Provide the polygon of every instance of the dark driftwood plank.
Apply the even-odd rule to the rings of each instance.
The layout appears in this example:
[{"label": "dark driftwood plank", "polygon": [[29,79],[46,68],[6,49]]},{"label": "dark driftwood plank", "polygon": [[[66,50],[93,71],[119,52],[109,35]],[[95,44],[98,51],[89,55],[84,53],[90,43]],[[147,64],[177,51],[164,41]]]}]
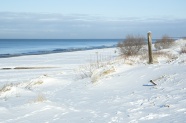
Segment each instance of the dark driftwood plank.
[{"label": "dark driftwood plank", "polygon": [[152,80],[149,81],[154,85],[158,85]]},{"label": "dark driftwood plank", "polygon": [[11,68],[2,68],[2,70],[9,70],[13,68]]},{"label": "dark driftwood plank", "polygon": [[44,69],[53,68],[55,67],[16,67],[13,69]]}]

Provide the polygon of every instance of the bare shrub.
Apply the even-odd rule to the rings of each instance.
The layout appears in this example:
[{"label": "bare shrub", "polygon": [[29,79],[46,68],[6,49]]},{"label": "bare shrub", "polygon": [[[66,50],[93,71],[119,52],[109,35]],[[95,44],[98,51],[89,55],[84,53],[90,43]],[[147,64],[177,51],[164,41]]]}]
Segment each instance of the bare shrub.
[{"label": "bare shrub", "polygon": [[82,65],[78,68],[77,73],[78,71],[78,76],[82,79],[91,77],[92,74],[95,69],[97,69],[97,64],[95,63],[93,63],[91,64]]},{"label": "bare shrub", "polygon": [[180,54],[186,53],[186,46],[185,46],[181,48]]},{"label": "bare shrub", "polygon": [[156,40],[155,45],[154,43],[154,47],[158,50],[165,49],[172,47],[174,44],[174,39],[173,39],[167,35],[165,35],[160,39]]},{"label": "bare shrub", "polygon": [[145,44],[145,38],[142,36],[138,35],[136,36],[132,35],[128,35],[124,41],[118,43],[118,45],[117,45],[122,56],[123,55],[129,56],[138,54],[138,52],[142,49],[144,44]]},{"label": "bare shrub", "polygon": [[182,39],[186,40],[186,37],[182,37]]}]

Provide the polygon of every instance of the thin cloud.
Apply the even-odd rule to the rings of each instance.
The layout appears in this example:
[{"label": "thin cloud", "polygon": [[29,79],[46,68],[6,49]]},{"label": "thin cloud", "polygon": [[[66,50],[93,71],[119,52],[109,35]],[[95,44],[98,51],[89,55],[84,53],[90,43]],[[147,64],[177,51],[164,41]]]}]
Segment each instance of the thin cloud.
[{"label": "thin cloud", "polygon": [[152,18],[143,17],[139,18],[135,17],[115,18],[104,17],[97,15],[92,16],[83,14],[72,14],[66,15],[60,14],[42,13],[38,14],[32,13],[24,13],[4,12],[0,12],[0,38],[122,38],[126,35],[130,33],[137,34],[141,34],[139,33],[145,34],[149,30],[157,32],[157,37],[162,33],[172,34],[177,35],[182,35],[186,33],[184,28],[186,28],[186,19],[177,19],[168,17]]}]

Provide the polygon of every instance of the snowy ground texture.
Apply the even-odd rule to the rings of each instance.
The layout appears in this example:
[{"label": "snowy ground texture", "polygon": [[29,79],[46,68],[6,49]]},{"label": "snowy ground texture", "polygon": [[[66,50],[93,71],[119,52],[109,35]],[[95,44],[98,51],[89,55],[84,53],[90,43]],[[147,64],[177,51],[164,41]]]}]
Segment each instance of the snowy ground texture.
[{"label": "snowy ground texture", "polygon": [[[0,59],[0,122],[5,123],[30,123],[34,122],[41,123],[128,123],[149,123],[153,122],[174,123],[182,123],[186,122],[186,54],[180,54],[181,47],[186,45],[186,40],[177,40],[174,47],[161,51],[169,54],[160,53],[156,58],[154,64],[147,64],[147,57],[141,58],[137,56],[123,59],[118,57],[117,49],[112,48],[108,49],[104,49],[84,51],[54,54],[30,56],[26,56],[10,58]],[[154,86],[148,81],[152,80],[158,85]],[[92,62],[96,62],[96,64],[92,64]],[[99,65],[99,69],[95,69]],[[29,67],[26,69],[22,67]]]}]

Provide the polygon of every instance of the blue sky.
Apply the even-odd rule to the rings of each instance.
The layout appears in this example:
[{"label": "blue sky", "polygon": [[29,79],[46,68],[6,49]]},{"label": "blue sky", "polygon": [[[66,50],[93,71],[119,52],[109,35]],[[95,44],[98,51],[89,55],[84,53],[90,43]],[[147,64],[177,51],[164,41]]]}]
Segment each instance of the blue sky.
[{"label": "blue sky", "polygon": [[0,0],[0,38],[68,38],[124,38],[128,34],[140,34],[146,36],[147,31],[152,31],[154,38],[158,38],[165,34],[167,34],[173,37],[177,37],[186,36],[186,6],[186,0],[145,0],[101,0],[33,0]]}]

